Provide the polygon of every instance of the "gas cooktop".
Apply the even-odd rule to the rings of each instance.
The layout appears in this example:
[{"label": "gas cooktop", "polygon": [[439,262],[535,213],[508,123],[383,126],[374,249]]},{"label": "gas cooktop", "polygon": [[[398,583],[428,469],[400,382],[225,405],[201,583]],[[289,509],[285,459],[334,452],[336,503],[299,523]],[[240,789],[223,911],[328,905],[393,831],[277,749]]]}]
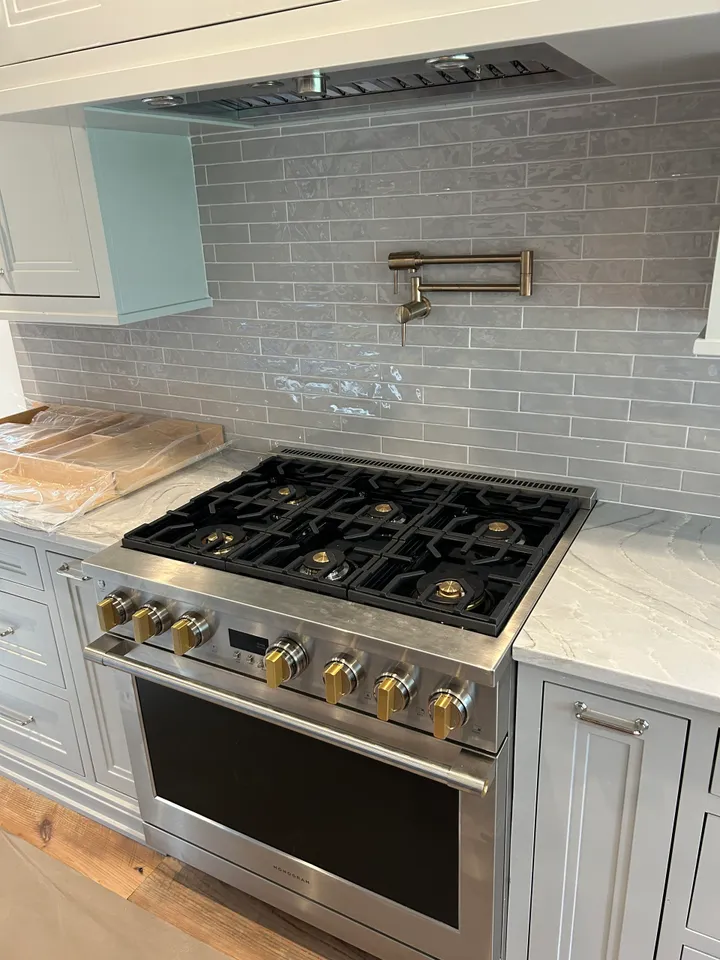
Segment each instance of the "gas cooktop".
[{"label": "gas cooktop", "polygon": [[578,497],[560,492],[556,485],[505,478],[456,479],[452,472],[429,468],[403,470],[401,465],[383,469],[295,457],[272,456],[253,469],[190,500],[187,504],[124,535],[123,547],[310,590],[495,636],[500,632],[580,506]]}]

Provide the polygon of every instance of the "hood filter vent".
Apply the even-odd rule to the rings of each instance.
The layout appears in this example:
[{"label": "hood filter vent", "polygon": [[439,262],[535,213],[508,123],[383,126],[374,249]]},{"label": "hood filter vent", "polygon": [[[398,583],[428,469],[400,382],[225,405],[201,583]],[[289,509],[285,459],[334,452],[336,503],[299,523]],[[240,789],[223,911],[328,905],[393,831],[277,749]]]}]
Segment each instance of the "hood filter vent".
[{"label": "hood filter vent", "polygon": [[310,118],[320,112],[348,109],[360,115],[371,110],[408,109],[408,102],[437,98],[441,103],[462,93],[472,95],[474,100],[504,99],[544,92],[548,87],[576,89],[605,84],[603,79],[546,44],[534,44],[516,48],[447,55],[349,70],[317,70],[299,77],[255,81],[226,88],[185,93],[163,92],[140,101],[108,104],[107,109],[136,114],[140,113],[244,126],[283,122],[290,116]]}]

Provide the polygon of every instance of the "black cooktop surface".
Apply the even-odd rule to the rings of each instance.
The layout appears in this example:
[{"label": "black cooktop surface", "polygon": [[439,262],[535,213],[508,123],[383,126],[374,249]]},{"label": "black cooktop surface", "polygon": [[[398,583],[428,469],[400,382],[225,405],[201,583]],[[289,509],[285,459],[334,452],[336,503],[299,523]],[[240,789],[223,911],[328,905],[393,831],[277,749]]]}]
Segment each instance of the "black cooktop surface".
[{"label": "black cooktop surface", "polygon": [[190,500],[187,504],[124,535],[124,547],[324,593],[497,636],[580,505],[576,498],[531,489],[351,466],[276,456]]}]

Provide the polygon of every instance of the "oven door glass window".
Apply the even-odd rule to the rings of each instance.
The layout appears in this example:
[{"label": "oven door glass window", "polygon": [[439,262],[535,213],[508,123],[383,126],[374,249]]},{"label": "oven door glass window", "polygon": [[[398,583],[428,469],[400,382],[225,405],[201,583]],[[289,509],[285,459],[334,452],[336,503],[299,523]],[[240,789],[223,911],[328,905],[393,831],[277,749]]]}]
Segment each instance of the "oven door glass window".
[{"label": "oven door glass window", "polygon": [[253,839],[452,927],[458,927],[459,877],[459,793],[454,789],[343,749],[147,681],[137,679],[136,683],[150,766],[157,796]]}]

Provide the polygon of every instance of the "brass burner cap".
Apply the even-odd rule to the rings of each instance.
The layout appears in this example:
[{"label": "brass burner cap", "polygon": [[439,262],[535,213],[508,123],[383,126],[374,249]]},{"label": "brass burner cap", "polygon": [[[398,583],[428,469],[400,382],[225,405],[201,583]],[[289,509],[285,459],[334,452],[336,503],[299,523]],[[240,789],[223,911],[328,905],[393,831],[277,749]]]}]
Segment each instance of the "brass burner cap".
[{"label": "brass burner cap", "polygon": [[291,488],[287,486],[283,486],[283,487],[278,488],[277,493],[283,496],[286,496],[291,494]]},{"label": "brass burner cap", "polygon": [[202,538],[202,542],[207,545],[213,544],[221,541],[224,543],[232,543],[236,537],[228,531],[216,530]]},{"label": "brass burner cap", "polygon": [[463,597],[465,592],[460,583],[454,580],[448,580],[438,583],[436,590],[437,595],[445,599],[459,599]]},{"label": "brass burner cap", "polygon": [[496,532],[504,533],[510,531],[510,526],[507,522],[501,521],[495,521],[490,523],[488,527],[489,531]]},{"label": "brass burner cap", "polygon": [[330,559],[328,555],[325,551],[319,551],[313,555],[312,560],[317,563],[322,564],[329,563]]},{"label": "brass burner cap", "polygon": [[374,512],[379,513],[386,513],[391,512],[393,508],[391,504],[387,503],[376,504],[373,508]]}]

